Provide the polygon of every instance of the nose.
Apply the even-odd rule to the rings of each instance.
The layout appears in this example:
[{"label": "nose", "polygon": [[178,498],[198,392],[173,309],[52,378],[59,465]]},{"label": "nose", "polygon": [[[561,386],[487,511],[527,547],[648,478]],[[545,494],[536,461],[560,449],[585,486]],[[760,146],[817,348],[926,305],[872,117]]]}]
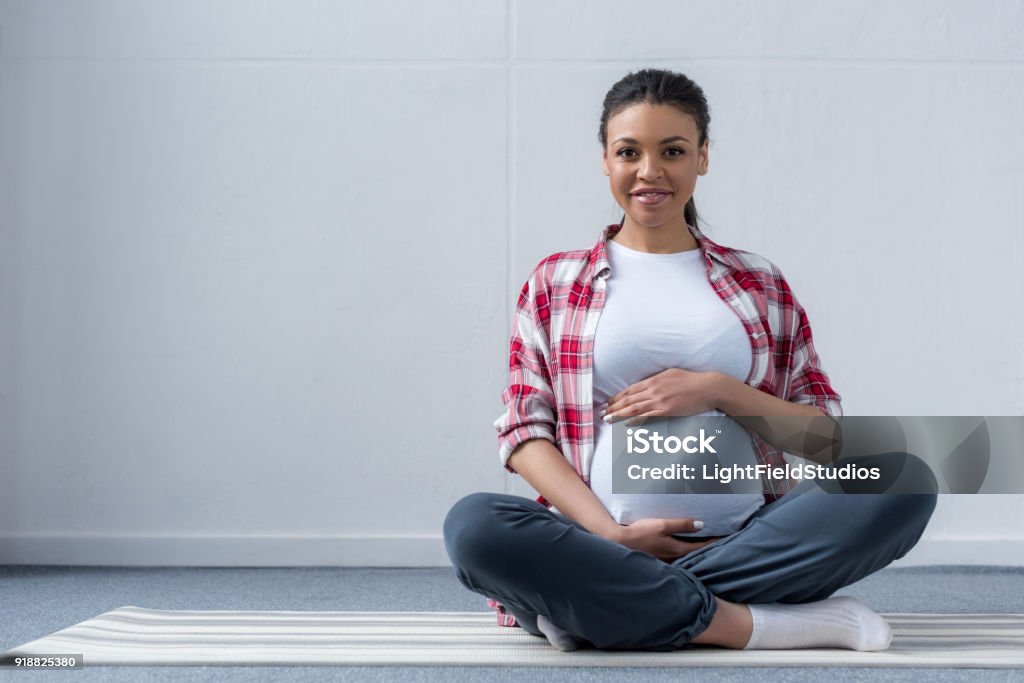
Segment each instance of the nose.
[{"label": "nose", "polygon": [[660,158],[656,155],[646,155],[639,166],[638,173],[639,179],[646,181],[655,180],[661,177],[662,173],[662,167]]}]

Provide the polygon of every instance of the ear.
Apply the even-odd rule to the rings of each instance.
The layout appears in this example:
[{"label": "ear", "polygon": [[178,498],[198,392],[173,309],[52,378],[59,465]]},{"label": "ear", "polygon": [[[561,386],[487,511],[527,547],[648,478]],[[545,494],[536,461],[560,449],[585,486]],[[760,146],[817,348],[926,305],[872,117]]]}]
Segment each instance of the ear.
[{"label": "ear", "polygon": [[700,175],[706,175],[708,168],[708,147],[709,143],[706,139],[699,152],[698,173]]},{"label": "ear", "polygon": [[602,150],[602,166],[603,172],[605,176],[610,176],[610,171],[608,165],[607,154],[607,150]]}]

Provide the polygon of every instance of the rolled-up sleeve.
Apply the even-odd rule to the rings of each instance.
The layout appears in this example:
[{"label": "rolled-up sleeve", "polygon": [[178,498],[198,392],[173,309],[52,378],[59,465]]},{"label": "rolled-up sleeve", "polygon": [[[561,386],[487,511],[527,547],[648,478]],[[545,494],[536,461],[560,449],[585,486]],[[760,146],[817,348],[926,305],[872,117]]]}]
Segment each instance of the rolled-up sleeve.
[{"label": "rolled-up sleeve", "polygon": [[779,288],[783,295],[783,302],[787,309],[788,328],[786,337],[785,370],[788,376],[788,391],[784,399],[795,403],[813,405],[830,417],[842,417],[841,397],[833,388],[828,376],[823,369],[813,343],[811,327],[805,311],[796,298],[785,279],[777,272]]},{"label": "rolled-up sleeve", "polygon": [[548,330],[550,317],[547,295],[540,284],[539,267],[521,290],[513,320],[509,356],[509,382],[501,397],[506,411],[493,423],[498,433],[500,463],[511,473],[516,471],[508,465],[509,456],[522,442],[541,437],[556,444],[555,430],[557,409],[549,367],[550,350]]}]

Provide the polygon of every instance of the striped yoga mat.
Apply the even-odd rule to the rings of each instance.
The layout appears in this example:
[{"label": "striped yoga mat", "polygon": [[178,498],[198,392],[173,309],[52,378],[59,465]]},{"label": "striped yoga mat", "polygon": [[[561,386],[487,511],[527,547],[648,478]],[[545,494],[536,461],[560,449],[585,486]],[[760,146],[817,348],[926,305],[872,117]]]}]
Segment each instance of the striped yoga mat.
[{"label": "striped yoga mat", "polygon": [[773,667],[810,666],[1024,668],[1024,614],[883,614],[894,628],[894,640],[889,651],[863,652],[833,649],[774,651],[738,651],[707,647],[663,653],[583,650],[564,653],[520,629],[497,626],[492,613],[422,612],[189,611],[173,611],[124,606],[16,648],[7,654],[83,654],[84,665],[211,665],[556,666],[650,666],[655,667],[736,666]]}]

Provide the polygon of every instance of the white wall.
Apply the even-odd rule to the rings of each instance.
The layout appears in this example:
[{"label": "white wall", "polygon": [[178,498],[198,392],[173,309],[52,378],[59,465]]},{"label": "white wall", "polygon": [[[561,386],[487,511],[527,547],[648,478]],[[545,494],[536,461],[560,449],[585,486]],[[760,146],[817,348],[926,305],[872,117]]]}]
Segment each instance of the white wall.
[{"label": "white wall", "polygon": [[[491,422],[500,413],[508,330],[515,294],[538,259],[557,249],[589,247],[618,215],[600,170],[596,129],[603,92],[627,71],[649,65],[683,70],[704,86],[712,108],[711,170],[698,187],[697,201],[713,239],[764,254],[781,266],[811,316],[819,351],[851,414],[1024,415],[1021,296],[1024,264],[1024,2],[966,2],[650,2],[639,8],[609,0],[520,0],[336,2],[15,1],[0,6],[0,563],[203,565],[446,565],[439,533],[448,506],[471,490],[529,490],[499,467]],[[1024,496],[946,496],[921,544],[902,563],[1024,563]]]}]

